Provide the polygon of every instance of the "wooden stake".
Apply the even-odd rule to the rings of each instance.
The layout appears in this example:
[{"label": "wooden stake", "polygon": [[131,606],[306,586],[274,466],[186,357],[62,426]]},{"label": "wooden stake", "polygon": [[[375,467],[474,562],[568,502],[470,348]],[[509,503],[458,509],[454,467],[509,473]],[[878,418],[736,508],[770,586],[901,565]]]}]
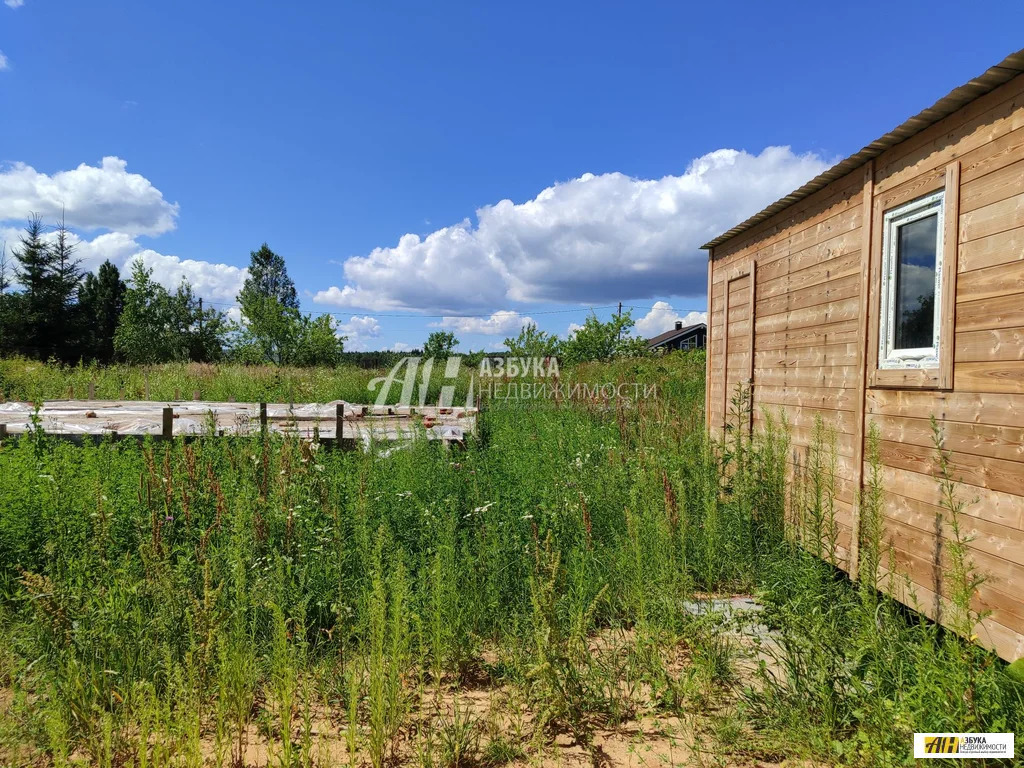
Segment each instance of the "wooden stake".
[{"label": "wooden stake", "polygon": [[201,400],[200,390],[196,388],[193,392],[193,398],[192,396],[193,401],[197,401]]},{"label": "wooden stake", "polygon": [[162,417],[162,438],[169,441],[173,439],[173,422],[174,416],[172,407],[164,407]]},{"label": "wooden stake", "polygon": [[259,408],[260,428],[262,433],[266,433],[268,421],[267,416],[267,405],[264,401],[259,404]]},{"label": "wooden stake", "polygon": [[340,447],[343,434],[344,404],[338,403],[336,406],[336,416],[335,420],[336,424],[336,440],[339,447]]},{"label": "wooden stake", "polygon": [[174,399],[177,403],[177,401],[181,401],[181,392],[180,388],[176,387],[174,389]]},{"label": "wooden stake", "polygon": [[95,381],[93,380],[89,382],[88,389],[88,396],[89,400],[95,400]]},{"label": "wooden stake", "polygon": [[0,423],[0,440],[6,439],[7,435],[7,423]]}]

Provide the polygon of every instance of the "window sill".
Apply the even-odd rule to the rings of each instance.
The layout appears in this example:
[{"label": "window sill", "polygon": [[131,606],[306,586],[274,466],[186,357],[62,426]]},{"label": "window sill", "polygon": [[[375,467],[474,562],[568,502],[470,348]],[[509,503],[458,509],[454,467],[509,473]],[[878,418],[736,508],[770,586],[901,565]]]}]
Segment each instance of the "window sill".
[{"label": "window sill", "polygon": [[940,369],[877,369],[871,372],[869,378],[869,386],[873,388],[888,388],[947,389],[951,387],[944,387],[941,382]]}]

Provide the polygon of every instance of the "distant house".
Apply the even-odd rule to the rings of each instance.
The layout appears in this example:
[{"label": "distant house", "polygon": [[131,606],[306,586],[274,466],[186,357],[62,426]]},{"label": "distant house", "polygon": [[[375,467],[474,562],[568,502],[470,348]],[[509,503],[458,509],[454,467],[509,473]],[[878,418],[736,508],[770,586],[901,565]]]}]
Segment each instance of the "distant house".
[{"label": "distant house", "polygon": [[865,459],[868,430],[877,427],[884,502],[882,570],[902,577],[886,582],[895,595],[946,622],[952,585],[947,577],[950,528],[939,485],[932,418],[940,428],[950,470],[965,501],[968,558],[985,579],[973,594],[972,607],[984,615],[975,635],[1009,661],[1024,656],[1024,54],[1021,50],[756,215],[709,242],[707,420],[716,434],[741,424],[730,400],[740,385],[750,393],[752,425],[782,411],[790,426],[793,468],[806,457],[820,422],[835,429],[837,554],[844,569],[857,576],[862,542],[858,501],[872,469]]},{"label": "distant house", "polygon": [[647,343],[650,350],[658,349],[663,351],[693,349],[704,349],[706,343],[707,327],[705,323],[699,323],[684,327],[681,321],[676,321],[673,329],[649,339]]}]

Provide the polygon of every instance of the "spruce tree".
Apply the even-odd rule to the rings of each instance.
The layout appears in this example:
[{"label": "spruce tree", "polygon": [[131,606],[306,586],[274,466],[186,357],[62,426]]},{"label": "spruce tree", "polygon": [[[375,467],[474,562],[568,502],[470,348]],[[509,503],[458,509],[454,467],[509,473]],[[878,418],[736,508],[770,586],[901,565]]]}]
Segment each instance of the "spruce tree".
[{"label": "spruce tree", "polygon": [[240,346],[253,351],[252,357],[280,364],[292,361],[302,330],[302,321],[295,287],[286,270],[284,259],[275,253],[264,243],[259,250],[251,252],[249,274],[237,299],[246,322],[241,335]]},{"label": "spruce tree", "polygon": [[102,264],[97,272],[87,274],[79,294],[79,319],[88,330],[83,343],[83,354],[102,363],[112,362],[114,355],[114,335],[124,307],[127,286],[121,278],[118,268],[108,260]]},{"label": "spruce tree", "polygon": [[78,297],[82,279],[80,260],[75,255],[75,246],[63,217],[55,230],[55,237],[49,247],[53,270],[50,278],[51,292],[49,303],[49,331],[54,341],[53,354],[66,361],[81,359],[88,352],[84,349],[90,335],[88,328],[89,318],[81,316]]},{"label": "spruce tree", "polygon": [[1,241],[0,246],[0,355],[7,355],[14,351],[12,345],[17,330],[14,322],[17,316],[13,312],[13,305],[18,297],[7,293],[14,275],[12,266],[9,259],[6,241]]},{"label": "spruce tree", "polygon": [[23,288],[18,332],[13,347],[24,354],[44,359],[58,352],[58,341],[53,334],[53,304],[55,293],[54,255],[43,239],[43,227],[41,218],[33,213],[29,218],[18,247],[14,252],[18,265],[15,271],[17,278]]},{"label": "spruce tree", "polygon": [[295,286],[288,274],[284,259],[269,248],[264,242],[259,249],[250,253],[249,273],[239,298],[241,304],[243,296],[275,299],[284,308],[297,310],[299,306]]},{"label": "spruce tree", "polygon": [[82,279],[81,260],[75,256],[76,245],[71,241],[70,233],[62,219],[55,229],[55,237],[50,247],[51,260],[53,272],[52,281],[54,292],[54,309],[58,311],[65,311],[75,303]]},{"label": "spruce tree", "polygon": [[0,241],[0,296],[6,295],[8,289],[11,285],[11,281],[13,277],[13,271],[8,256],[7,245],[7,241]]}]

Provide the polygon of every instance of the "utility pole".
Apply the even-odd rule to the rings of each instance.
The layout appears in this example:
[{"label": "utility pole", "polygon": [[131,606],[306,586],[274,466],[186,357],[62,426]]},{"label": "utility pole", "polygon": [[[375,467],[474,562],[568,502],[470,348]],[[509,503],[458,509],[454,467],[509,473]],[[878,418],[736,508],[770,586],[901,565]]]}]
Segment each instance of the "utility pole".
[{"label": "utility pole", "polygon": [[[622,309],[622,303],[620,300],[618,303],[618,309],[617,318],[621,319]],[[617,339],[621,341],[621,325],[617,332]]]}]

